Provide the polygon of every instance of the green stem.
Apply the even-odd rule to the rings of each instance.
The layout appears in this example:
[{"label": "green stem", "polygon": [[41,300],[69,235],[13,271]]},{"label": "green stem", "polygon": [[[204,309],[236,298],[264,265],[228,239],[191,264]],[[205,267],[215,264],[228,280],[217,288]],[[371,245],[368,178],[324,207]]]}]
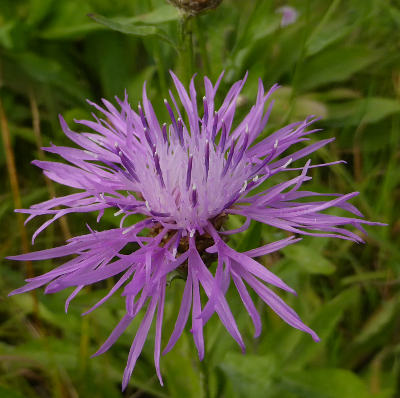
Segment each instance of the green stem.
[{"label": "green stem", "polygon": [[189,82],[193,74],[194,66],[194,55],[193,46],[192,23],[192,17],[188,15],[184,14],[182,17],[180,26],[181,30],[181,46],[180,50],[181,54],[181,66],[183,79],[185,84]]},{"label": "green stem", "polygon": [[201,27],[200,19],[196,18],[194,22],[194,26],[201,55],[201,58],[203,66],[204,73],[210,78],[212,78],[211,71],[209,56],[207,51],[206,44],[206,38],[204,34],[204,30],[202,26]]},{"label": "green stem", "polygon": [[207,363],[205,359],[203,359],[200,363],[200,372],[201,382],[203,393],[203,397],[206,398],[211,398],[210,388],[209,381],[209,375],[207,367]]},{"label": "green stem", "polygon": [[160,87],[164,97],[167,95],[168,89],[167,83],[165,75],[165,69],[162,54],[161,56],[161,51],[158,42],[154,42],[154,57],[156,62],[158,75],[159,77]]},{"label": "green stem", "polygon": [[292,82],[292,90],[291,95],[289,101],[289,110],[285,116],[284,123],[288,123],[290,119],[295,108],[296,102],[297,88],[302,68],[304,61],[306,57],[307,47],[306,48],[307,38],[309,33],[310,9],[310,0],[307,0],[306,6],[305,19],[305,24],[304,26],[300,45],[301,47],[299,58],[296,63],[293,75]]},{"label": "green stem", "polygon": [[[159,43],[157,39],[153,40],[154,44],[153,45],[153,55],[157,68],[157,72],[159,79],[160,86],[163,96],[166,96],[168,91],[168,87],[166,78],[165,73],[165,69],[164,64],[163,57],[161,53],[161,48]],[[150,11],[154,11],[154,6],[152,1],[151,0],[149,1]]]}]

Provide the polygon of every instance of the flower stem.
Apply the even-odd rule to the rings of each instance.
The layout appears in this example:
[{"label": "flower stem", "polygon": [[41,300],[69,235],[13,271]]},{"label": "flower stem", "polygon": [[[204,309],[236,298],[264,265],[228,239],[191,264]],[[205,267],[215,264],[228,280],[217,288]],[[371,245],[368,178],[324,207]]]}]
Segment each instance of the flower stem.
[{"label": "flower stem", "polygon": [[[155,62],[157,66],[157,73],[159,78],[159,82],[162,93],[164,97],[167,95],[168,89],[167,81],[165,75],[165,67],[160,44],[157,40],[153,40],[153,45],[152,43],[153,51],[153,57]],[[149,1],[150,11],[154,11],[154,5],[152,0]]]},{"label": "flower stem", "polygon": [[[6,162],[11,188],[15,208],[22,209],[22,204],[19,186],[18,176],[16,167],[14,154],[11,142],[11,136],[8,123],[3,104],[0,96],[0,127],[6,158]],[[29,253],[29,243],[22,213],[16,213],[18,227],[20,232],[21,244],[23,253]],[[39,315],[39,307],[37,297],[35,291],[30,292],[32,298],[33,308],[33,314],[36,321],[38,321]],[[33,267],[31,261],[25,261],[26,269],[26,277],[31,279],[34,275]],[[2,87],[2,83],[1,68],[0,71],[0,90]]]},{"label": "flower stem", "polygon": [[210,78],[212,78],[210,62],[209,57],[206,46],[206,38],[204,34],[204,30],[200,20],[199,18],[196,18],[194,22],[195,33],[196,33],[199,49],[201,54],[201,58],[203,66],[203,70],[205,74],[206,75]]},{"label": "flower stem", "polygon": [[[32,116],[32,126],[35,137],[35,140],[38,152],[38,156],[40,160],[45,160],[44,152],[42,148],[43,144],[40,125],[40,115],[39,108],[34,91],[31,87],[28,93],[30,105]],[[64,217],[60,217],[59,221],[63,235],[65,240],[71,239],[71,235],[67,221]],[[52,181],[44,175],[46,185],[49,195],[50,199],[56,197],[55,189]]]},{"label": "flower stem", "polygon": [[181,46],[180,50],[181,56],[181,66],[183,79],[185,84],[189,82],[193,74],[194,66],[194,59],[192,25],[192,16],[183,13],[180,23]]},{"label": "flower stem", "polygon": [[210,388],[209,381],[209,372],[207,364],[205,357],[200,363],[200,370],[201,384],[203,392],[203,397],[206,398],[211,398]]}]

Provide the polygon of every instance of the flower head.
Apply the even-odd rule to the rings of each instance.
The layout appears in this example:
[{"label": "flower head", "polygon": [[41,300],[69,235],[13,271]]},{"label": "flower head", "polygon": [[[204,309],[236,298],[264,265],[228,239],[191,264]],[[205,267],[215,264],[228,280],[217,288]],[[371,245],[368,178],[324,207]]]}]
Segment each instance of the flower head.
[{"label": "flower head", "polygon": [[196,15],[203,12],[208,10],[217,8],[223,0],[166,0],[170,3],[184,12],[190,15]]},{"label": "flower head", "polygon": [[[123,379],[123,389],[127,385],[154,318],[156,325],[154,357],[157,374],[162,384],[160,368],[161,338],[167,277],[177,269],[186,279],[181,305],[173,331],[163,353],[170,351],[182,333],[191,313],[191,331],[201,360],[204,355],[203,327],[215,311],[228,331],[244,351],[244,343],[225,296],[232,281],[254,324],[256,337],[261,333],[261,320],[247,288],[252,288],[268,306],[290,325],[309,334],[318,342],[318,336],[268,286],[273,286],[294,293],[293,289],[254,259],[301,240],[294,234],[336,237],[361,242],[361,237],[344,227],[348,225],[362,230],[361,224],[373,224],[360,218],[328,215],[323,211],[336,207],[362,218],[361,213],[347,201],[358,193],[344,195],[332,194],[330,200],[325,200],[326,195],[302,189],[303,183],[311,179],[308,174],[312,168],[326,165],[311,165],[310,159],[301,167],[289,168],[291,164],[329,143],[333,139],[324,139],[287,154],[292,145],[304,142],[320,130],[310,128],[316,119],[310,118],[287,126],[264,138],[259,139],[267,124],[272,105],[266,106],[277,85],[266,92],[260,80],[256,101],[247,115],[233,128],[236,102],[247,77],[233,84],[221,105],[217,107],[215,97],[222,75],[214,86],[208,78],[204,78],[205,96],[198,101],[193,78],[187,91],[175,75],[171,73],[183,110],[179,106],[174,96],[164,102],[169,115],[169,121],[161,125],[143,87],[143,102],[133,111],[126,96],[123,102],[117,98],[118,108],[103,99],[104,107],[91,103],[104,117],[75,121],[93,132],[74,133],[60,116],[62,130],[79,148],[52,146],[44,149],[63,158],[69,163],[34,161],[51,180],[76,188],[80,192],[47,201],[19,211],[30,214],[28,220],[40,215],[53,215],[34,234],[33,239],[57,218],[69,213],[99,211],[98,223],[105,209],[112,208],[121,219],[119,228],[100,232],[90,229],[88,234],[72,238],[63,246],[13,257],[19,260],[40,260],[75,255],[71,260],[43,275],[27,280],[27,284],[11,293],[16,294],[47,285],[45,293],[54,293],[72,286],[76,288],[66,301],[66,311],[70,302],[83,287],[119,275],[108,294],[85,313],[97,308],[120,288],[125,299],[126,313],[96,355],[107,351],[141,310],[146,312],[133,341]],[[248,228],[252,219],[289,232],[289,237],[240,254],[227,244],[227,237]],[[246,220],[240,229],[225,231],[223,222],[232,214],[243,216]],[[299,172],[297,176],[271,186],[271,177],[281,172],[284,177],[289,170]],[[129,225],[130,215],[141,214],[144,220]],[[128,254],[122,252],[129,242],[137,248]],[[208,298],[207,304],[201,301],[201,289]],[[213,261],[217,263],[214,275],[209,268]]]},{"label": "flower head", "polygon": [[284,27],[292,24],[295,23],[298,18],[299,14],[297,10],[294,8],[290,6],[282,6],[277,9],[276,12],[277,13],[282,15],[281,23],[281,27]]}]

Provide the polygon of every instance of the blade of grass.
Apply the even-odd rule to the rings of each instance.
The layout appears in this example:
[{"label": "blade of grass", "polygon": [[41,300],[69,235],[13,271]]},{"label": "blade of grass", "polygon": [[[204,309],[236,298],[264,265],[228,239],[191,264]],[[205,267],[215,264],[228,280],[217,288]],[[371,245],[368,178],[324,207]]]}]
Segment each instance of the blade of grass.
[{"label": "blade of grass", "polygon": [[[34,91],[31,86],[28,93],[31,111],[32,117],[32,127],[34,132],[36,145],[37,146],[38,154],[40,160],[45,160],[45,155],[43,149],[43,142],[41,133],[40,122],[40,113],[38,105]],[[59,220],[60,225],[65,241],[71,238],[69,226],[65,217],[61,217]],[[44,175],[45,182],[50,198],[54,198],[56,195],[55,189],[52,181]]]},{"label": "blade of grass", "polygon": [[[0,122],[2,139],[6,157],[7,170],[10,182],[14,204],[15,208],[22,208],[21,198],[15,159],[10,137],[10,132],[7,119],[1,98],[0,96]],[[22,213],[16,213],[17,220],[21,241],[21,248],[23,253],[29,253],[29,248],[27,232],[25,227]],[[36,321],[39,319],[39,310],[37,297],[35,291],[31,291],[30,293],[32,297],[33,307],[33,314]],[[31,261],[25,261],[26,273],[26,277],[31,278],[35,275]],[[3,86],[1,64],[0,65],[0,90]]]}]

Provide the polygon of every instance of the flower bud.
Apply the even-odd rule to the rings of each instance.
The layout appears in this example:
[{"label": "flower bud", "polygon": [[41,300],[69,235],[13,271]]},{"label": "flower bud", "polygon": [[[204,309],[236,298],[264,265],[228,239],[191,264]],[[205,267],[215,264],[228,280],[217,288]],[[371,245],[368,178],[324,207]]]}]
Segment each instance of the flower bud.
[{"label": "flower bud", "polygon": [[170,3],[181,10],[190,15],[196,15],[205,11],[218,7],[223,0],[166,0]]}]

